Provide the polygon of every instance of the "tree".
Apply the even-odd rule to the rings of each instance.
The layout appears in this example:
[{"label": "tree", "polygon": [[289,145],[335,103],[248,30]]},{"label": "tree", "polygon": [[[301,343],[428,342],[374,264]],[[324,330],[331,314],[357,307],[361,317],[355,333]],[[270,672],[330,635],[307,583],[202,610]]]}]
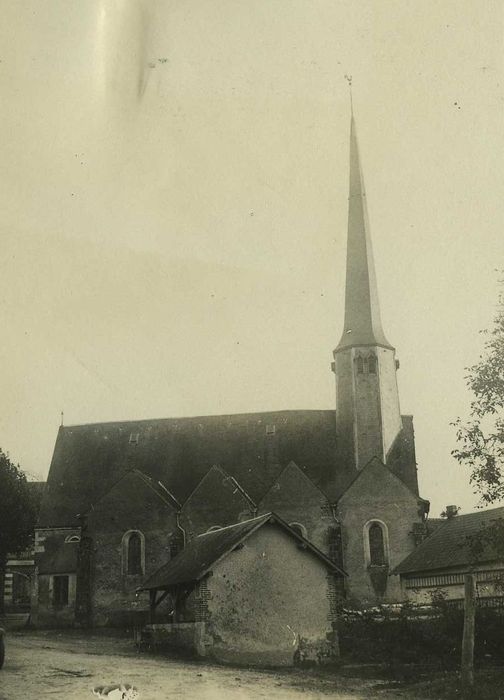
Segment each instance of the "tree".
[{"label": "tree", "polygon": [[500,310],[495,318],[492,329],[483,332],[486,336],[483,353],[476,364],[467,368],[466,383],[473,396],[470,406],[470,418],[464,422],[459,418],[455,421],[458,448],[452,451],[452,455],[462,464],[467,466],[471,470],[470,481],[479,493],[484,504],[490,504],[504,498],[504,310]]},{"label": "tree", "polygon": [[[483,351],[477,363],[467,369],[466,383],[473,396],[470,406],[469,420],[463,422],[459,417],[454,423],[459,447],[452,451],[452,455],[463,465],[470,469],[470,481],[480,495],[482,503],[486,505],[491,504],[504,498],[504,292],[499,299],[500,307],[491,329],[482,332],[486,338]],[[474,563],[478,561],[485,548],[504,556],[504,519],[496,519],[491,526],[484,527],[469,542]]]},{"label": "tree", "polygon": [[[492,329],[483,332],[486,337],[483,353],[476,364],[467,368],[466,383],[473,396],[470,405],[469,419],[464,423],[459,417],[455,422],[456,436],[459,447],[452,451],[452,455],[462,464],[470,468],[470,481],[480,496],[483,504],[491,504],[504,498],[504,320],[503,295],[499,298],[500,309],[495,318]],[[473,669],[476,584],[475,574],[470,569],[465,576],[465,610],[462,652],[462,677],[467,688],[471,687],[474,681]],[[472,563],[476,564],[485,551],[504,557],[504,519],[498,518],[468,539]]]},{"label": "tree", "polygon": [[36,505],[29,489],[26,476],[19,466],[14,464],[0,448],[0,615],[4,615],[4,585],[6,565],[9,554],[16,554],[27,548],[32,542],[36,516]]}]

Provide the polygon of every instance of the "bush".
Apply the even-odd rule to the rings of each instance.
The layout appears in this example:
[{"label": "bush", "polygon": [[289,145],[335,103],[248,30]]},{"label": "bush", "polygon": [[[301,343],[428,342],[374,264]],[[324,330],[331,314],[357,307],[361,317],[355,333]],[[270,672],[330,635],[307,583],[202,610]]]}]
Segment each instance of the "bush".
[{"label": "bush", "polygon": [[[411,663],[433,664],[443,668],[451,668],[459,666],[463,628],[463,610],[454,607],[439,598],[429,607],[415,607],[410,604],[399,606],[383,606],[361,611],[344,611],[340,619],[339,634],[342,655],[363,662],[385,663],[392,666]],[[477,661],[500,661],[504,644],[504,615],[502,609],[478,608],[476,616],[475,656]]]}]

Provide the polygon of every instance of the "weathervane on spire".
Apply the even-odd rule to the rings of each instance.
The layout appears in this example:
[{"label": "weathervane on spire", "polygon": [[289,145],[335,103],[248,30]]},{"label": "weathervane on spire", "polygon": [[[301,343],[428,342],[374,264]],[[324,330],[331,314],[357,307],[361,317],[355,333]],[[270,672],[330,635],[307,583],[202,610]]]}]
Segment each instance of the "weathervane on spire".
[{"label": "weathervane on spire", "polygon": [[350,99],[351,113],[353,116],[353,101],[352,86],[352,82],[353,80],[352,75],[345,74],[344,77],[348,83],[349,89]]}]

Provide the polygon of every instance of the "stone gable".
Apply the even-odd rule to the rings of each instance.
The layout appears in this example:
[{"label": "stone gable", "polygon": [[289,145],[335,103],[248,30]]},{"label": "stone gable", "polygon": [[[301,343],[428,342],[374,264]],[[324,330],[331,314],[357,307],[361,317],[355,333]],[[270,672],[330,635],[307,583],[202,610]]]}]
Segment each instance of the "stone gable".
[{"label": "stone gable", "polygon": [[[391,570],[413,551],[415,544],[413,534],[414,524],[423,522],[427,503],[414,494],[405,484],[377,459],[373,459],[358,475],[337,503],[337,515],[341,525],[344,557],[343,566],[348,575],[347,584],[347,595],[352,599],[371,603],[400,600],[402,595],[399,577],[390,575]],[[367,527],[374,521],[381,523],[386,551],[386,567],[372,567],[367,559],[369,544],[365,542],[368,535]]]},{"label": "stone gable", "polygon": [[183,505],[181,512],[181,523],[186,533],[188,539],[205,532],[214,527],[223,527],[254,516],[255,506],[236,480],[219,467],[215,466],[207,473]]}]

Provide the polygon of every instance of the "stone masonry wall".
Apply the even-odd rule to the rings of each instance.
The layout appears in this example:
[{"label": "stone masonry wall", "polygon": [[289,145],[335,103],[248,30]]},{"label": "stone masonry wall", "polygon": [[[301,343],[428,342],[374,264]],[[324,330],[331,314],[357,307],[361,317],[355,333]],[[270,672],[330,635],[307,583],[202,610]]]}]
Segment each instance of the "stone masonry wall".
[{"label": "stone masonry wall", "polygon": [[[396,602],[402,600],[404,596],[398,576],[388,575],[414,548],[415,544],[412,532],[414,523],[422,522],[424,508],[421,501],[396,477],[378,460],[373,460],[358,477],[339,501],[337,513],[342,525],[344,568],[348,575],[346,582],[349,605],[353,600],[365,604],[374,604],[378,602]],[[369,566],[365,558],[365,537],[364,526],[371,520],[378,520],[385,524],[388,535],[388,546],[389,558],[387,571],[381,573]],[[383,574],[386,586],[384,594],[380,595],[373,584],[373,576]]]},{"label": "stone masonry wall", "polygon": [[[178,535],[175,510],[160,499],[141,479],[130,473],[118,482],[94,508],[89,516],[87,532],[92,542],[92,562],[91,592],[92,622],[94,626],[110,625],[129,626],[146,617],[149,606],[147,592],[136,595],[136,588],[149,576],[170,559],[170,542]],[[142,533],[145,545],[144,554],[145,569],[143,575],[128,574],[123,563],[123,536],[129,531],[138,531]],[[163,603],[158,610],[158,618],[162,620]]]},{"label": "stone masonry wall", "polygon": [[[355,347],[335,354],[336,392],[336,422],[340,457],[348,463],[355,464],[360,470],[375,456],[383,460],[402,427],[397,384],[395,360],[395,351],[379,347]],[[377,373],[369,373],[366,366],[364,372],[358,373],[356,369],[356,358],[360,356],[365,360],[372,351],[377,360]]]},{"label": "stone masonry wall", "polygon": [[269,512],[274,512],[289,524],[296,523],[302,526],[305,530],[307,539],[329,556],[334,552],[333,543],[330,536],[331,530],[335,525],[335,520],[328,499],[302,471],[297,465],[291,463],[282,472],[279,477],[258,505],[258,514]]},{"label": "stone masonry wall", "polygon": [[[35,552],[34,556],[36,576],[32,591],[32,601],[31,620],[37,627],[49,627],[68,626],[73,624],[75,612],[76,568],[78,542],[68,541],[80,538],[80,528],[52,528],[36,529],[35,534]],[[64,605],[56,603],[54,599],[54,575],[68,576],[68,602]]]}]

